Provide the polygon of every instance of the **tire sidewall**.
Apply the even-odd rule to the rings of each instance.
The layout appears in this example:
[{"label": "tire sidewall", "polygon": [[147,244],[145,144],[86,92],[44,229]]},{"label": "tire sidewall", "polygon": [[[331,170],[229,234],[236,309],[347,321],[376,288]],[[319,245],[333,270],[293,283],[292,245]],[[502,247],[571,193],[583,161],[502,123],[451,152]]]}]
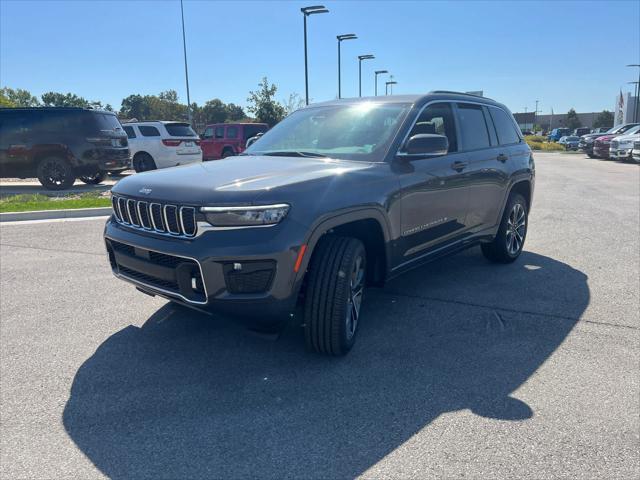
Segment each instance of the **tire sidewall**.
[{"label": "tire sidewall", "polygon": [[[526,239],[529,225],[527,204],[523,196],[519,194],[515,194],[509,199],[498,234],[500,239],[502,249],[507,257],[513,260],[517,259],[520,255],[523,249]],[[508,225],[508,220],[512,210],[517,203],[521,205],[525,213],[525,230],[520,248],[518,250],[514,255],[510,253],[507,246],[506,233]]]},{"label": "tire sidewall", "polygon": [[345,273],[344,281],[341,286],[343,290],[342,321],[340,327],[340,340],[343,351],[346,352],[350,350],[355,343],[360,326],[362,317],[362,309],[364,304],[365,292],[364,287],[360,304],[360,313],[357,325],[353,334],[349,339],[347,321],[347,314],[352,305],[349,302],[350,288],[350,284],[349,280],[351,272],[358,258],[362,257],[364,272],[364,279],[366,285],[367,272],[366,255],[365,249],[362,243],[357,240],[357,246],[350,262],[345,267],[340,270],[339,275]]},{"label": "tire sidewall", "polygon": [[[38,163],[37,172],[38,179],[45,188],[52,190],[61,190],[69,188],[75,183],[75,177],[72,166],[67,161],[62,158],[53,156],[54,157],[45,157]],[[46,177],[44,169],[47,164],[52,161],[54,161],[64,168],[65,172],[65,177],[60,185],[51,183]]]}]

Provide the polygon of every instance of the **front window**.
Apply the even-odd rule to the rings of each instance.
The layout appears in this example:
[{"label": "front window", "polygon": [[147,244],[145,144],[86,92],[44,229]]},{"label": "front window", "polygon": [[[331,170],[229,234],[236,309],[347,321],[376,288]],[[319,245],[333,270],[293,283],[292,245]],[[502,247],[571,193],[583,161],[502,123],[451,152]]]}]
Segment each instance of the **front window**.
[{"label": "front window", "polygon": [[378,104],[371,102],[362,103],[311,107],[296,111],[263,135],[260,140],[246,150],[246,154],[259,155],[323,156],[341,159],[365,161],[382,161],[394,136],[410,107],[410,104]]}]

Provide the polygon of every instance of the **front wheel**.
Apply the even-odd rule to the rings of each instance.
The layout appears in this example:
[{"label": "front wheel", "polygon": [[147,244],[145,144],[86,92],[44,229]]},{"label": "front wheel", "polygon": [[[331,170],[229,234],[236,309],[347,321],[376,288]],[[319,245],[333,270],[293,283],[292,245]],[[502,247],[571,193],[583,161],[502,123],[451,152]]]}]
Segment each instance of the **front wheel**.
[{"label": "front wheel", "polygon": [[86,184],[92,185],[96,185],[101,183],[106,177],[106,173],[104,172],[99,171],[92,175],[84,175],[79,177],[80,180]]},{"label": "front wheel", "polygon": [[480,246],[485,257],[491,261],[499,263],[510,263],[516,260],[521,253],[526,236],[528,224],[527,204],[523,196],[519,194],[511,194],[508,200],[501,223],[495,238],[491,243],[483,244]]},{"label": "front wheel", "polygon": [[308,273],[308,282],[304,305],[305,339],[308,348],[319,353],[337,356],[347,354],[354,344],[360,320],[366,277],[366,252],[362,242],[354,238],[328,235],[321,239],[313,255]]}]

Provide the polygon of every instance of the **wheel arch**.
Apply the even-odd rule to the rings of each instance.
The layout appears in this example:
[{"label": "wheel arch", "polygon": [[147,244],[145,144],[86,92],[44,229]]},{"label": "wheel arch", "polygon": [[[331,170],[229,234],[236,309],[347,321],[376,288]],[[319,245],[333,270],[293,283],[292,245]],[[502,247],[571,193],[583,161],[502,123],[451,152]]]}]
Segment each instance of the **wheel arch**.
[{"label": "wheel arch", "polygon": [[367,261],[370,266],[368,276],[368,283],[376,285],[383,285],[386,280],[389,270],[390,255],[389,248],[390,231],[386,216],[379,208],[365,208],[346,211],[324,217],[315,224],[305,242],[306,250],[296,278],[297,282],[301,282],[311,260],[322,237],[328,234],[334,234],[356,238],[363,242],[367,253]]}]

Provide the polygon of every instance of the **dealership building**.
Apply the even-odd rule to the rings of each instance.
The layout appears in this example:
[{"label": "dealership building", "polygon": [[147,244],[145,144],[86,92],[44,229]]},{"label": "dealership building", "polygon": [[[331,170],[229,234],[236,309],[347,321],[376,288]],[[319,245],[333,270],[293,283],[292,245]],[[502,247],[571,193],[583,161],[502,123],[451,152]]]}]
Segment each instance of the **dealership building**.
[{"label": "dealership building", "polygon": [[[516,121],[522,130],[532,130],[534,123],[538,125],[544,130],[548,131],[554,128],[564,128],[567,124],[567,113],[539,114],[536,116],[534,112],[526,112],[524,113],[513,113]],[[640,121],[640,107],[636,117],[637,99],[631,92],[616,94],[614,106],[612,110],[614,117],[614,126],[627,123],[632,123],[635,121]],[[581,126],[584,127],[592,128],[596,119],[601,112],[590,112],[588,113],[577,113]]]}]

